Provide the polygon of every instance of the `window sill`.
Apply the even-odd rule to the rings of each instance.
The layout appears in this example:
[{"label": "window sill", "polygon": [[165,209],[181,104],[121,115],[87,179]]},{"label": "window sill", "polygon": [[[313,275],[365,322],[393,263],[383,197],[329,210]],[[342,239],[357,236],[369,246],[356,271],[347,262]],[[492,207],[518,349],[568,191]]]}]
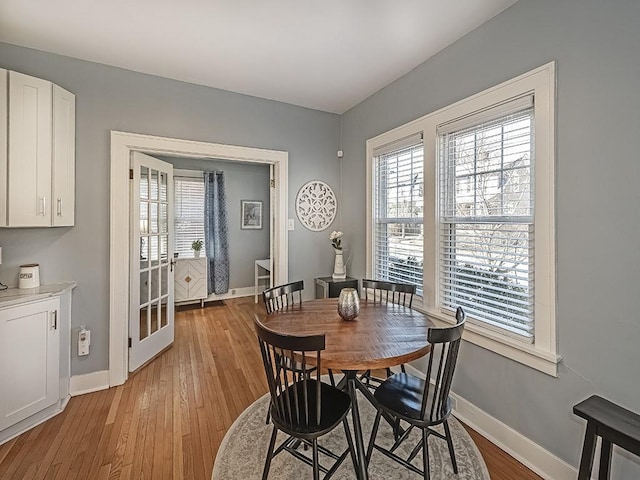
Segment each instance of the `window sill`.
[{"label": "window sill", "polygon": [[[554,377],[557,377],[557,365],[562,357],[552,352],[536,349],[534,345],[521,343],[516,340],[474,324],[467,323],[463,335],[464,340],[489,350],[500,355],[525,365]],[[438,326],[446,326],[454,323],[452,318],[437,312],[425,309],[414,299],[413,308],[424,313]]]}]

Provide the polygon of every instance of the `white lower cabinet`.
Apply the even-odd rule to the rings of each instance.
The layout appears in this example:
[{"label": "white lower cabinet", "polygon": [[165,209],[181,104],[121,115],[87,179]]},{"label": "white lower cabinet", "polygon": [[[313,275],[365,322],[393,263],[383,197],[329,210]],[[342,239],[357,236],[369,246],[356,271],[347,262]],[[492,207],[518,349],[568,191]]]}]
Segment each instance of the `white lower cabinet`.
[{"label": "white lower cabinet", "polygon": [[177,259],[175,266],[174,286],[175,296],[175,302],[182,302],[194,300],[203,300],[208,297],[207,288],[207,257],[186,259]]},{"label": "white lower cabinet", "polygon": [[0,431],[58,402],[60,395],[60,298],[51,298],[46,300],[0,309]]}]

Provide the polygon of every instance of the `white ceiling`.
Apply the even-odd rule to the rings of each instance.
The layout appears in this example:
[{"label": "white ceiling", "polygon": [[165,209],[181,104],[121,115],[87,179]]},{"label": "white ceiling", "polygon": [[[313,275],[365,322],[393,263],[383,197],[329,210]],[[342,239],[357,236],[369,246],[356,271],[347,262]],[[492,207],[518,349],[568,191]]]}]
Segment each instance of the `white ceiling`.
[{"label": "white ceiling", "polygon": [[518,0],[262,0],[0,0],[0,41],[160,76],[335,113],[342,113],[417,66],[442,49],[516,2]]}]

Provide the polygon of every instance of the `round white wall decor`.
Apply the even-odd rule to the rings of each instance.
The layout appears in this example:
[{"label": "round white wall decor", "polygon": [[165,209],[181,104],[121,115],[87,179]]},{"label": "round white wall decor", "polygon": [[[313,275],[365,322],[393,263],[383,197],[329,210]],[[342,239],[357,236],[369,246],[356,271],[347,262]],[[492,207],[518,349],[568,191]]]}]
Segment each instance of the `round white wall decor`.
[{"label": "round white wall decor", "polygon": [[329,227],[335,218],[337,211],[337,199],[331,187],[324,182],[318,180],[314,180],[307,183],[301,187],[297,195],[295,206],[297,216],[303,226],[312,231],[322,231]]}]

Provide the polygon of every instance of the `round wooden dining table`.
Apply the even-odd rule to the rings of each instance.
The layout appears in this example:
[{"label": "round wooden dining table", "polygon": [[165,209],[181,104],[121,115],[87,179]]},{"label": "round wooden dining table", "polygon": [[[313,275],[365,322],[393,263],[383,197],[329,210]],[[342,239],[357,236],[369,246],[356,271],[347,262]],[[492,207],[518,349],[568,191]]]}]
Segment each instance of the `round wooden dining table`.
[{"label": "round wooden dining table", "polygon": [[345,321],[338,315],[336,298],[307,301],[263,316],[259,319],[266,327],[279,333],[300,336],[319,334],[325,334],[325,349],[322,353],[322,367],[334,370],[342,370],[345,375],[342,385],[348,390],[352,401],[352,413],[358,464],[356,469],[358,478],[362,480],[368,479],[358,407],[356,390],[360,390],[369,401],[374,401],[370,390],[358,379],[357,371],[383,369],[406,363],[426,355],[431,350],[427,338],[427,330],[435,325],[422,313],[404,306],[377,301],[360,300],[360,313],[353,321]]}]

